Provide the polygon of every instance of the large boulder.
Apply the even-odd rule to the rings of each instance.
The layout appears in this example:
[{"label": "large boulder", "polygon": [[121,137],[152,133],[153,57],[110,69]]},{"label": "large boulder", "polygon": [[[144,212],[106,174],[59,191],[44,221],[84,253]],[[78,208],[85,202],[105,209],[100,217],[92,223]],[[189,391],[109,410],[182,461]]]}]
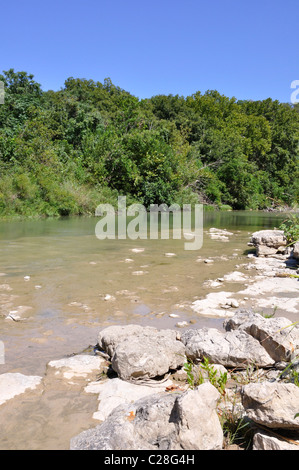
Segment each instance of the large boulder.
[{"label": "large boulder", "polygon": [[227,331],[240,330],[244,331],[259,341],[260,345],[265,348],[267,352],[275,362],[286,361],[290,361],[299,354],[299,324],[295,324],[285,317],[276,317],[266,318],[259,314],[251,311],[241,310],[233,317],[224,321],[224,326]]},{"label": "large boulder", "polygon": [[251,237],[251,241],[255,246],[264,245],[271,248],[275,248],[277,249],[282,246],[286,246],[287,244],[287,240],[285,236],[284,235],[284,231],[282,230],[262,230],[260,231],[254,232]]},{"label": "large boulder", "polygon": [[99,348],[103,349],[111,358],[114,353],[116,348],[119,344],[122,341],[137,334],[137,335],[141,334],[144,329],[142,326],[133,324],[128,325],[113,325],[106,328],[100,331],[98,335],[98,344]]},{"label": "large boulder", "polygon": [[190,390],[180,396],[177,400],[178,426],[177,425],[178,437],[178,442],[183,449],[190,450],[198,450],[221,449],[223,442],[223,433],[216,410],[216,407],[220,397],[219,391],[209,383],[204,383],[194,390]]},{"label": "large boulder", "polygon": [[199,450],[221,450],[223,442],[223,432],[216,412],[216,408],[220,395],[216,388],[208,383],[200,385],[197,389],[179,393],[161,393],[142,398],[134,403],[120,406],[113,410],[104,423],[92,429],[83,432],[71,440],[71,450],[182,450],[186,449]]},{"label": "large boulder", "polygon": [[186,356],[193,361],[200,360],[204,358],[208,358],[210,362],[220,364],[226,367],[232,367],[245,368],[250,364],[254,364],[259,367],[268,367],[273,365],[274,361],[256,339],[251,336],[245,331],[239,330],[235,330],[224,333],[214,328],[201,328],[203,329],[186,330],[181,337],[181,341],[185,344],[186,350]]},{"label": "large boulder", "polygon": [[289,255],[290,250],[287,247],[287,240],[282,230],[262,230],[253,233],[251,237],[250,244],[255,246],[257,256],[262,257],[267,257],[284,254]]},{"label": "large boulder", "polygon": [[292,383],[274,382],[269,382],[265,381],[260,383],[251,383],[244,386],[242,390],[242,403],[249,418],[261,425],[271,428],[278,428],[299,430],[299,416],[297,416],[299,408],[299,387]]},{"label": "large boulder", "polygon": [[[175,423],[169,419],[173,409],[176,398],[176,394],[155,394],[142,398],[131,404],[126,403],[116,407],[102,424],[83,432],[71,440],[70,445],[71,450],[136,450],[167,449],[171,448],[171,443],[175,438],[176,430]],[[160,447],[157,446],[158,442]]]},{"label": "large boulder", "polygon": [[173,330],[161,330],[151,327],[144,327],[137,325],[127,325],[125,326],[111,326],[100,332],[98,339],[98,345],[108,353],[111,359],[112,368],[118,375],[121,379],[126,380],[142,378],[151,378],[165,375],[170,370],[174,370],[183,366],[185,359],[185,349],[183,344],[178,338],[177,332]]}]

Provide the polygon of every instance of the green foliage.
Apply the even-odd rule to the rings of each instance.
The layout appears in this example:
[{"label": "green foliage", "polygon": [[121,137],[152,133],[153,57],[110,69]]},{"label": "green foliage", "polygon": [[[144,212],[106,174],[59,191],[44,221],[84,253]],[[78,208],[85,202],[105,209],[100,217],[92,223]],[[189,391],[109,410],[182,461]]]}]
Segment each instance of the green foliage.
[{"label": "green foliage", "polygon": [[281,373],[280,376],[281,379],[287,382],[293,383],[297,386],[299,387],[299,379],[298,362],[299,358],[298,356],[293,359]]},{"label": "green foliage", "polygon": [[190,388],[193,389],[197,386],[203,383],[207,379],[223,396],[225,393],[225,388],[227,381],[227,373],[219,373],[210,363],[208,358],[204,357],[201,363],[196,367],[190,359],[184,365],[184,369],[187,374],[187,382]]},{"label": "green foliage", "polygon": [[289,214],[288,218],[280,225],[279,229],[284,231],[284,234],[287,239],[288,245],[292,245],[298,241],[299,241],[299,216],[295,214]]},{"label": "green foliage", "polygon": [[236,445],[245,450],[250,449],[253,436],[252,430],[250,426],[250,422],[244,417],[240,416],[240,412],[233,409],[231,410],[226,410],[220,414],[220,420],[223,431],[224,439],[225,446]]},{"label": "green foliage", "polygon": [[[293,106],[269,99],[261,101],[241,101],[221,95],[217,91],[197,92],[190,96],[160,95],[141,100],[112,83],[111,78],[105,78],[104,83],[69,77],[60,91],[43,91],[32,75],[10,69],[0,75],[5,87],[5,103],[0,106],[0,217],[18,216],[23,217],[92,214],[95,207],[106,200],[115,203],[118,194],[123,194],[145,205],[166,203],[194,204],[199,202],[222,209],[259,209],[272,205],[294,205],[298,202],[299,186],[298,152],[299,140],[299,119],[298,106]],[[297,229],[285,222],[285,228],[290,240],[294,240]]]},{"label": "green foliage", "polygon": [[201,370],[200,372],[201,380],[204,380],[204,372],[206,373],[208,381],[214,386],[216,387],[221,394],[225,394],[225,388],[227,380],[227,372],[218,374],[220,373],[210,364],[209,359],[204,357],[202,362],[200,366]]},{"label": "green foliage", "polygon": [[187,376],[187,382],[190,388],[193,389],[194,389],[196,385],[198,385],[195,381],[195,377],[193,372],[193,368],[194,366],[192,362],[193,361],[188,360],[185,364],[184,362],[184,371],[186,372]]}]

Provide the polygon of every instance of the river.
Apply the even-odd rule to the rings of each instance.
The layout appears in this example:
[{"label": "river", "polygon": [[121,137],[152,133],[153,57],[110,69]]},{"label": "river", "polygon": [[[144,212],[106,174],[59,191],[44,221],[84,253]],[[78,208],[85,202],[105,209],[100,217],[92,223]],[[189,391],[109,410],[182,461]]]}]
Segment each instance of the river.
[{"label": "river", "polygon": [[[196,315],[190,306],[193,301],[205,297],[211,290],[207,282],[234,270],[246,260],[247,244],[253,231],[278,227],[286,215],[281,214],[246,211],[221,212],[207,211],[204,215],[203,246],[198,250],[185,250],[183,239],[150,240],[113,239],[100,240],[95,236],[96,218],[70,218],[0,222],[0,337],[5,349],[5,363],[0,365],[0,373],[15,372],[31,375],[44,375],[49,360],[58,359],[68,354],[78,353],[97,343],[98,331],[111,324],[136,323],[164,328],[175,328],[178,321],[186,321],[191,327],[212,326],[221,328],[222,319]],[[25,425],[23,431],[17,431],[16,418],[12,410],[3,414],[2,419],[12,420],[6,435],[0,438],[0,448],[59,448],[60,433],[55,442],[55,424],[44,415],[45,410],[42,406],[35,419],[29,418],[30,406],[21,414]],[[228,241],[213,239],[208,231],[211,227],[230,231]],[[39,434],[41,423],[54,429],[48,438],[43,426],[44,438],[37,438],[37,443],[30,443],[33,434]],[[56,394],[57,407],[65,408],[66,403],[61,404]],[[68,411],[69,428],[74,424]],[[210,264],[203,261],[208,258],[213,258],[214,262]],[[53,416],[57,419],[55,407],[52,402]],[[240,289],[237,283],[235,287],[229,286],[229,290]],[[85,405],[88,416],[90,402]]]}]

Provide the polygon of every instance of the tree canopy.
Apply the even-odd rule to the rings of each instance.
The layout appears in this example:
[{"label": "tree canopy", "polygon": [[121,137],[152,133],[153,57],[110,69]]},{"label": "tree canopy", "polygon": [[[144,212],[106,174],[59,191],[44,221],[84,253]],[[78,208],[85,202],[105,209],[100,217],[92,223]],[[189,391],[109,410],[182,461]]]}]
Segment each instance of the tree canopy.
[{"label": "tree canopy", "polygon": [[143,100],[113,84],[110,78],[105,78],[104,83],[69,77],[60,91],[44,91],[31,74],[10,69],[0,75],[5,91],[5,102],[0,107],[0,216],[45,216],[93,214],[96,206],[103,202],[116,203],[118,195],[126,195],[133,202],[145,204],[197,203],[212,204],[218,207],[229,206],[234,209],[261,209],[274,205],[295,205],[298,201],[299,179],[298,161],[299,139],[299,106],[268,99],[261,101],[240,101],[222,95],[215,90],[199,91],[190,96],[159,95]]}]

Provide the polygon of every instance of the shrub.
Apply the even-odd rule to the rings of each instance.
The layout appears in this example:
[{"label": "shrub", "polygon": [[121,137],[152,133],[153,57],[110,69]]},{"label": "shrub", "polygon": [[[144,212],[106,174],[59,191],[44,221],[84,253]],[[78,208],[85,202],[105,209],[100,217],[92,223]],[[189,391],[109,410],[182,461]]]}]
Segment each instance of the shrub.
[{"label": "shrub", "polygon": [[287,239],[289,245],[293,245],[295,242],[299,240],[299,215],[295,214],[289,214],[288,218],[280,225],[279,229],[284,231],[284,233]]}]

